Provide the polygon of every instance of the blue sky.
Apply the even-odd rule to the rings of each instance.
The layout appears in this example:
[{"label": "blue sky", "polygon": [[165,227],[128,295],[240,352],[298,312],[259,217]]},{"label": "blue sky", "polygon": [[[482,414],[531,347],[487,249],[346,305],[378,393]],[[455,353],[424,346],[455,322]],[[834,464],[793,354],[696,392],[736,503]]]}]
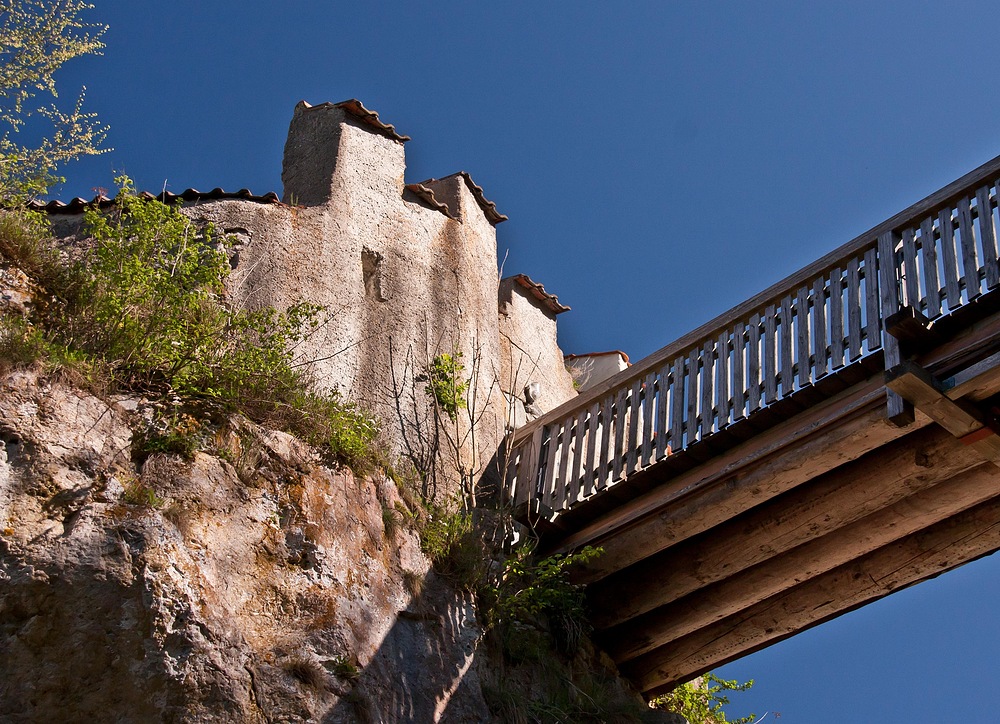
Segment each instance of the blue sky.
[{"label": "blue sky", "polygon": [[[95,0],[94,19],[110,24],[105,56],[73,62],[59,76],[66,103],[85,82],[89,106],[109,124],[112,152],[74,165],[57,197],[90,196],[123,170],[147,190],[225,187],[280,192],[280,157],[293,105],[358,98],[414,139],[407,146],[408,182],[467,169],[510,221],[498,227],[500,255],[510,250],[504,273],[526,272],[574,308],[560,318],[560,340],[566,353],[621,348],[637,360],[1000,153],[999,4],[986,2],[644,2],[368,3],[224,1],[159,4]],[[1000,687],[994,686],[1000,633],[995,614],[1000,563],[987,559],[829,623],[721,670],[721,674],[759,680],[754,692],[738,696],[731,713],[781,711],[781,724],[890,721],[993,722],[1000,707]]]}]

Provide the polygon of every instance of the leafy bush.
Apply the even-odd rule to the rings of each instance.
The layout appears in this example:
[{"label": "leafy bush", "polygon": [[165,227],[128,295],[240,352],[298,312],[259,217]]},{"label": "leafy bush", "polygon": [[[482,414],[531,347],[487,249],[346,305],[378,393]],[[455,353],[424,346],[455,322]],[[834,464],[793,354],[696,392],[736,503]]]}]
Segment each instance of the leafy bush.
[{"label": "leafy bush", "polygon": [[749,724],[755,720],[754,714],[728,722],[722,707],[730,703],[729,698],[724,692],[742,692],[750,689],[754,683],[753,679],[741,685],[737,680],[723,680],[710,672],[695,680],[681,685],[666,695],[653,699],[650,703],[651,708],[682,714],[692,724]]},{"label": "leafy bush", "polygon": [[455,421],[459,410],[467,407],[466,394],[469,382],[462,379],[465,369],[462,359],[462,352],[457,350],[450,353],[443,353],[435,356],[422,374],[417,377],[417,381],[427,382],[426,393],[432,397],[438,406],[451,420]]},{"label": "leafy bush", "polygon": [[[321,307],[306,302],[281,312],[269,307],[253,310],[234,308],[224,301],[225,284],[230,271],[227,240],[217,238],[211,226],[198,227],[175,208],[137,196],[128,178],[122,178],[116,206],[107,214],[91,208],[85,214],[85,231],[92,240],[75,261],[63,259],[43,234],[41,222],[28,214],[11,214],[0,221],[0,252],[43,287],[53,302],[38,311],[33,328],[6,320],[0,328],[0,348],[15,365],[39,358],[73,363],[100,373],[107,389],[137,393],[158,400],[170,400],[198,418],[239,413],[257,422],[287,431],[328,452],[332,462],[364,470],[371,466],[377,427],[367,415],[335,395],[314,390],[303,361],[294,352],[320,323]],[[148,448],[188,453],[189,432],[170,425],[144,438]]]}]

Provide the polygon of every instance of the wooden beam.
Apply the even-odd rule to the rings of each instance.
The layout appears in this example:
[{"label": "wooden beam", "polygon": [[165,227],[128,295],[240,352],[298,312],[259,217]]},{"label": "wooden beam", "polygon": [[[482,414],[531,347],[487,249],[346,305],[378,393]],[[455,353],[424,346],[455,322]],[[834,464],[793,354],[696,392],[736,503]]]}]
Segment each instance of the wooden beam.
[{"label": "wooden beam", "polygon": [[898,311],[888,316],[885,321],[886,332],[898,340],[902,354],[907,356],[925,351],[939,344],[943,341],[930,320],[912,306],[904,306]]},{"label": "wooden beam", "polygon": [[892,389],[943,428],[978,452],[985,459],[1000,465],[1000,436],[986,433],[990,431],[985,414],[970,403],[960,400],[953,400],[945,394],[941,384],[925,370],[912,362],[905,362],[886,373],[886,385]]},{"label": "wooden beam", "polygon": [[[588,590],[594,628],[609,628],[678,599],[852,523],[982,462],[979,456],[936,427],[929,427],[833,470],[735,518],[591,585]],[[723,606],[727,601],[713,596],[713,605]]]},{"label": "wooden beam", "polygon": [[[1000,548],[1000,498],[992,499],[920,532],[907,537],[759,603],[745,610],[636,659],[622,667],[622,671],[646,696],[653,696],[699,674],[910,585],[935,576]],[[962,475],[966,484],[977,487],[996,483],[996,471],[992,465],[984,464]]]},{"label": "wooden beam", "polygon": [[[909,432],[885,422],[885,397],[879,381],[862,384],[767,431],[619,507],[558,542],[553,552],[564,552],[588,545],[601,545],[606,553],[574,573],[574,581],[592,582],[689,538],[838,466],[904,435]],[[929,423],[926,418],[920,419],[917,426]]]},{"label": "wooden beam", "polygon": [[[998,494],[995,480],[981,479],[982,485],[972,487],[964,477],[953,478],[917,493],[834,532],[730,577],[673,603],[603,633],[601,639],[607,652],[617,662],[627,661],[719,621],[804,581],[809,580],[989,499]],[[975,454],[967,451],[964,456],[970,468],[982,464]],[[939,467],[927,469],[929,475],[944,472]]]}]

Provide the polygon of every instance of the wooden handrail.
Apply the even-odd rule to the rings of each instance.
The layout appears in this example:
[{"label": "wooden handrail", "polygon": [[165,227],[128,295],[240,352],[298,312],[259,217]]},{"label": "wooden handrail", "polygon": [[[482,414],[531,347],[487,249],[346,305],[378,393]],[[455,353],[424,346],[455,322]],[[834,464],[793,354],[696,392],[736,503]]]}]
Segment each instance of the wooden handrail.
[{"label": "wooden handrail", "polygon": [[[512,482],[515,501],[540,496],[556,512],[667,454],[715,432],[827,374],[831,370],[883,348],[889,364],[900,358],[894,339],[885,335],[882,320],[904,303],[924,308],[930,318],[951,311],[984,291],[1000,285],[1000,266],[993,210],[997,205],[996,183],[1000,170],[1000,155],[957,180],[633,365],[512,433],[510,447],[518,453]],[[890,405],[899,415],[901,402],[890,393]]]}]

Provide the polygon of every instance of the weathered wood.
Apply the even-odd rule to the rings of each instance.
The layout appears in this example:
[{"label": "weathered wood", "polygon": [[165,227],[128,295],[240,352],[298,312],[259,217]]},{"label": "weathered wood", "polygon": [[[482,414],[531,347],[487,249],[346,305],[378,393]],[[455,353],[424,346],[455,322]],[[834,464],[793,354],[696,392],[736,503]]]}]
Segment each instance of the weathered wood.
[{"label": "weathered wood", "polygon": [[973,228],[971,200],[967,195],[959,201],[957,207],[959,225],[960,247],[962,251],[962,265],[967,299],[972,300],[980,294],[980,281],[979,264],[977,256],[976,241]]},{"label": "weathered wood", "polygon": [[924,311],[932,320],[941,314],[941,297],[936,248],[933,227],[934,217],[928,216],[921,223],[920,242],[922,254],[925,293],[924,300]]},{"label": "weathered wood", "polygon": [[[587,592],[592,604],[594,627],[606,629],[678,600],[698,590],[783,554],[813,539],[828,534],[983,462],[981,457],[932,425],[858,459],[832,470],[744,514],[727,521],[705,533],[682,542],[590,586]],[[713,605],[722,605],[722,599],[712,599]]]},{"label": "weathered wood", "polygon": [[722,522],[827,471],[905,434],[901,429],[884,423],[885,393],[879,381],[846,392],[767,431],[611,511],[561,539],[551,551],[565,553],[586,545],[600,545],[606,553],[578,569],[573,577],[581,582],[595,581]]},{"label": "weathered wood", "polygon": [[983,263],[987,290],[991,290],[1000,285],[1000,263],[998,263],[998,255],[996,233],[992,206],[990,200],[990,187],[987,183],[976,190],[976,205],[979,222],[981,242],[984,255]]},{"label": "weathered wood", "polygon": [[825,375],[827,371],[828,353],[826,335],[827,331],[825,277],[818,277],[814,282],[812,292],[812,321],[814,364],[815,375],[817,379]]},{"label": "weathered wood", "polygon": [[862,311],[860,293],[860,263],[858,258],[854,257],[848,261],[847,270],[847,279],[848,283],[847,292],[848,342],[848,359],[852,362],[860,357],[862,353],[861,321]]},{"label": "weathered wood", "polygon": [[613,418],[614,424],[614,441],[612,473],[612,483],[621,480],[625,459],[624,459],[626,436],[628,421],[628,412],[626,404],[629,388],[624,387],[617,394],[615,398]]},{"label": "weathered wood", "polygon": [[950,312],[961,304],[961,294],[956,254],[952,213],[950,207],[939,212],[938,217],[942,267],[945,285],[946,299]]},{"label": "weathered wood", "polygon": [[639,465],[644,468],[650,465],[654,442],[653,435],[653,425],[659,411],[657,387],[657,374],[654,370],[646,376],[643,388],[642,425],[640,460]]},{"label": "weathered wood", "polygon": [[791,295],[787,295],[781,299],[779,311],[780,345],[780,375],[781,391],[783,396],[789,395],[795,390],[794,377],[793,337],[792,306],[792,300]]},{"label": "weathered wood", "polygon": [[586,450],[586,434],[587,413],[586,409],[581,409],[575,417],[573,436],[573,447],[572,460],[567,487],[568,489],[566,506],[568,507],[580,500],[584,485],[581,478],[583,469],[583,461]]},{"label": "weathered wood", "polygon": [[696,348],[690,352],[686,363],[688,388],[687,393],[687,402],[685,422],[686,437],[685,446],[689,445],[700,438],[698,421],[699,401],[700,357],[700,349]]},{"label": "weathered wood", "polygon": [[[684,598],[607,632],[605,636],[607,653],[618,663],[632,659],[723,619],[790,588],[800,582],[814,578],[904,537],[917,532],[996,496],[996,486],[983,474],[973,478],[979,485],[971,485],[967,476],[957,473],[950,478],[933,485],[822,537],[818,537],[784,555],[773,557],[760,565],[731,575]],[[940,471],[927,471],[938,479]],[[978,467],[974,461],[967,469]]]},{"label": "weathered wood", "polygon": [[685,358],[681,356],[676,358],[673,363],[672,372],[671,401],[671,428],[670,445],[673,450],[681,450],[684,446],[684,420],[685,404],[684,400],[685,380]]},{"label": "weathered wood", "polygon": [[583,491],[584,497],[588,497],[594,493],[598,474],[597,468],[600,428],[599,424],[600,408],[599,402],[594,402],[590,408],[588,416],[587,445],[587,452]]},{"label": "weathered wood", "polygon": [[671,370],[669,364],[665,364],[658,373],[658,383],[656,417],[656,443],[654,452],[655,460],[659,461],[665,457],[670,435],[668,423],[669,398],[677,392],[671,379]]},{"label": "weathered wood", "polygon": [[919,276],[917,263],[918,257],[915,234],[915,229],[911,227],[903,231],[901,237],[902,241],[904,296],[903,304],[917,308],[920,303],[920,293]]},{"label": "weathered wood", "polygon": [[746,325],[742,322],[738,322],[734,328],[733,349],[733,404],[733,421],[738,421],[746,416],[746,389],[747,381],[744,374],[745,366],[746,334]]},{"label": "weathered wood", "polygon": [[729,330],[725,330],[719,335],[716,346],[715,393],[717,416],[717,428],[721,429],[727,426],[729,422],[730,412],[729,380],[730,356]]},{"label": "weathered wood", "polygon": [[558,458],[558,475],[553,493],[553,497],[550,506],[556,511],[560,511],[568,507],[568,495],[570,491],[569,478],[569,463],[573,453],[573,435],[576,416],[572,414],[561,423],[560,446],[557,452]]},{"label": "weathered wood", "polygon": [[924,351],[941,342],[941,338],[928,318],[916,309],[910,306],[906,306],[885,318],[885,326],[886,332],[897,340],[902,354],[913,354]]},{"label": "weathered wood", "polygon": [[539,427],[535,431],[526,446],[519,453],[520,463],[518,467],[514,503],[514,508],[521,508],[527,505],[529,499],[534,499],[537,494],[538,475],[542,445],[543,428]]},{"label": "weathered wood", "polygon": [[631,391],[628,397],[629,411],[625,475],[630,475],[635,472],[637,466],[639,438],[639,430],[641,422],[641,414],[643,403],[642,399],[643,393],[642,380],[637,379],[632,385]]},{"label": "weathered wood", "polygon": [[796,330],[796,344],[795,357],[800,388],[810,384],[812,375],[810,345],[810,331],[809,286],[803,284],[796,292],[794,313]]},{"label": "weathered wood", "polygon": [[701,382],[701,399],[699,407],[699,416],[700,438],[704,438],[712,433],[714,429],[714,382],[713,378],[714,362],[714,342],[710,340],[703,345],[701,352],[701,368],[700,372]]},{"label": "weathered wood", "polygon": [[611,453],[611,442],[613,422],[613,407],[614,395],[608,393],[604,399],[602,413],[601,429],[600,454],[598,470],[597,491],[607,488]]},{"label": "weathered wood", "polygon": [[[757,604],[739,613],[632,661],[622,671],[648,697],[702,672],[920,581],[930,578],[1000,548],[1000,500],[994,498],[920,532],[913,534]],[[996,479],[992,467],[984,466],[963,474],[971,485],[978,486]]]},{"label": "weathered wood", "polygon": [[863,272],[865,305],[865,329],[864,334],[868,352],[876,351],[881,345],[881,321],[879,309],[879,287],[877,269],[877,249],[874,247],[865,251]]},{"label": "weathered wood", "polygon": [[[895,254],[897,238],[894,232],[888,231],[879,236],[878,242],[879,264],[880,314],[883,319],[899,311],[899,295],[901,288],[897,276],[898,270]],[[887,418],[896,425],[908,425],[913,419],[912,405],[891,390],[887,394]],[[886,369],[898,365],[902,358],[899,341],[891,335],[885,335],[882,343]]]},{"label": "weathered wood", "polygon": [[844,365],[844,344],[845,340],[844,329],[843,280],[843,273],[840,267],[836,267],[831,271],[830,282],[830,314],[831,340],[830,368],[835,370]]}]

